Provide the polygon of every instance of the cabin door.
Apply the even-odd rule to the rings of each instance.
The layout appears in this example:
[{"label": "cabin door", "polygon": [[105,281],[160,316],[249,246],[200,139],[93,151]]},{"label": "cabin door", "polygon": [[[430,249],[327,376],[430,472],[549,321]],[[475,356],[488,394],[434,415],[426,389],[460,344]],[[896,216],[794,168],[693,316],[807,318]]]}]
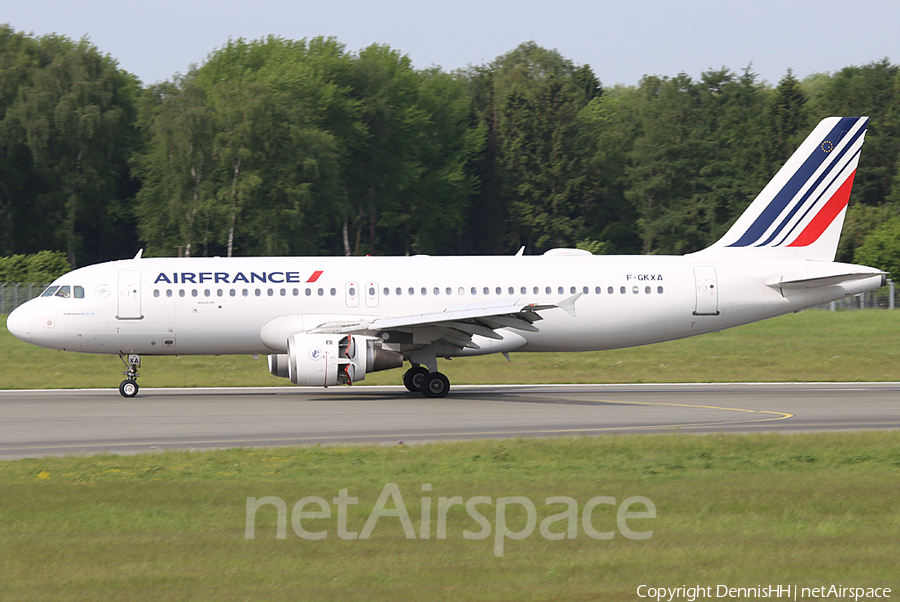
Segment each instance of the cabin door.
[{"label": "cabin door", "polygon": [[696,290],[695,305],[695,309],[692,315],[718,315],[718,287],[715,267],[709,266],[696,266],[694,270]]},{"label": "cabin door", "polygon": [[138,270],[123,270],[118,272],[118,304],[117,319],[124,320],[138,320],[143,318],[141,307],[141,272]]}]

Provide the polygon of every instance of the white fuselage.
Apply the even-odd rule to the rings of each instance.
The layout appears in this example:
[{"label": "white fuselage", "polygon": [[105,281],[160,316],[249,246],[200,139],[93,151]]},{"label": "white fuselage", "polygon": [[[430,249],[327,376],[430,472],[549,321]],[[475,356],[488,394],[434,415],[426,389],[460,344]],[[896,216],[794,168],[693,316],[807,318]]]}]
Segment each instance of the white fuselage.
[{"label": "white fuselage", "polygon": [[[83,297],[49,295],[30,301],[11,314],[8,327],[19,338],[48,348],[90,353],[165,355],[206,354],[272,354],[286,351],[278,340],[264,342],[261,333],[270,320],[295,315],[296,330],[310,330],[325,322],[362,317],[396,317],[441,312],[456,307],[505,299],[514,302],[555,305],[580,293],[571,313],[559,308],[543,310],[535,333],[517,330],[507,338],[508,345],[481,345],[481,349],[461,349],[441,355],[475,355],[500,351],[585,351],[635,346],[701,334],[804,309],[881,286],[882,272],[862,266],[779,258],[749,260],[700,254],[684,256],[658,256],[372,257],[316,257],[137,259],[86,266],[57,279],[55,286],[81,287]],[[854,271],[872,275],[837,284],[781,289],[776,283]]]}]

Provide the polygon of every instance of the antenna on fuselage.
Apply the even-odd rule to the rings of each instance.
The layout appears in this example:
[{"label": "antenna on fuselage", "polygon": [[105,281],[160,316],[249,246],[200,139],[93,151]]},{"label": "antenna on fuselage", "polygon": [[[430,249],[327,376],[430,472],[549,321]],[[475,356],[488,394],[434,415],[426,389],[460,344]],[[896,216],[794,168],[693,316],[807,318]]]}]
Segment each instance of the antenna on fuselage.
[{"label": "antenna on fuselage", "polygon": [[134,258],[132,258],[136,260],[141,258],[142,257],[143,249],[142,247],[136,254]]}]

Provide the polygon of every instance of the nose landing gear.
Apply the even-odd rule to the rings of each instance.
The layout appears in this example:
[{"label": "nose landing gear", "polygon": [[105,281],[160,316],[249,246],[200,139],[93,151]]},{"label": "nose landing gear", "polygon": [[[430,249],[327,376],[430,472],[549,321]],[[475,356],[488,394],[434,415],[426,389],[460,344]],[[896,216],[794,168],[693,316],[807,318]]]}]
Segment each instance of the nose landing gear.
[{"label": "nose landing gear", "polygon": [[123,374],[127,377],[119,384],[119,391],[122,396],[128,398],[135,397],[139,391],[139,387],[137,383],[138,374],[137,370],[140,366],[141,362],[140,355],[134,354],[127,354],[127,361],[125,353],[118,355],[127,369]]}]

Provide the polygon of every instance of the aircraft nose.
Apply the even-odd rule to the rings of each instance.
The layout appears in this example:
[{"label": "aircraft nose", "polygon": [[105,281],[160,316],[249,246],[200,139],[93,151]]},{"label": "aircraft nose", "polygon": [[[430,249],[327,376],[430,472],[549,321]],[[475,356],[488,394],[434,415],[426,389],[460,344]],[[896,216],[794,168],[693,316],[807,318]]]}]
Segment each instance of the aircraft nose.
[{"label": "aircraft nose", "polygon": [[31,322],[30,309],[24,305],[17,308],[10,313],[7,320],[7,327],[10,333],[21,340],[31,344]]}]

